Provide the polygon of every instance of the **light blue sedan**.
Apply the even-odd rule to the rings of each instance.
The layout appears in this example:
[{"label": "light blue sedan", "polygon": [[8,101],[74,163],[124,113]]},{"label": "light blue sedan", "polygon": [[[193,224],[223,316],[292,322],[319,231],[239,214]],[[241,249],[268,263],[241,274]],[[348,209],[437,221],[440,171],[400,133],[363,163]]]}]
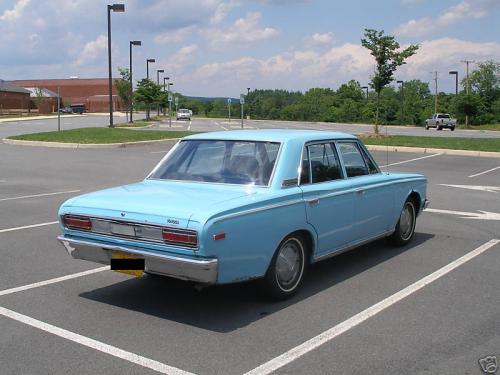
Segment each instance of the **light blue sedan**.
[{"label": "light blue sedan", "polygon": [[200,284],[234,283],[259,278],[268,294],[277,299],[288,298],[296,292],[303,282],[308,265],[385,236],[395,245],[405,245],[413,238],[417,217],[426,205],[426,177],[417,174],[382,173],[365,146],[355,136],[333,132],[285,130],[247,130],[196,134],[180,140],[157,165],[144,181],[79,196],[64,202],[59,212],[62,235],[57,238],[74,258],[112,265],[111,269],[140,275],[144,272],[193,281]]}]

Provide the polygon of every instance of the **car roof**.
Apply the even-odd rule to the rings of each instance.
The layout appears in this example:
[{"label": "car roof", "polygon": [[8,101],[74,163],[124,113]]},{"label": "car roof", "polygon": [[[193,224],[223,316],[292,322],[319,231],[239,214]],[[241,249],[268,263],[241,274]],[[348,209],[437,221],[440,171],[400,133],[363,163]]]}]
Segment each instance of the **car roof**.
[{"label": "car roof", "polygon": [[303,141],[303,142],[327,139],[357,139],[354,135],[338,132],[329,131],[307,130],[277,129],[260,129],[258,130],[243,130],[223,131],[195,134],[182,139],[197,140],[209,140],[244,140],[248,141],[252,140],[256,141],[285,142],[293,140]]}]

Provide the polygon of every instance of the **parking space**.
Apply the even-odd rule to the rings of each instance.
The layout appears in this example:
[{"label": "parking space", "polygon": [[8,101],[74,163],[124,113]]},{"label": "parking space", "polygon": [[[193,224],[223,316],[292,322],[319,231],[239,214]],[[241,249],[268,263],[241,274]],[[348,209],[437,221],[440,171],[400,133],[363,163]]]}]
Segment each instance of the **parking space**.
[{"label": "parking space", "polygon": [[[468,217],[449,212],[500,212],[498,191],[470,187],[499,187],[500,176],[498,159],[374,151],[375,159],[390,170],[422,173],[428,176],[430,206],[443,212],[425,212],[418,221],[415,241],[408,247],[392,248],[382,240],[312,266],[301,293],[287,302],[271,303],[259,297],[255,283],[213,287],[199,291],[184,282],[149,276],[135,278],[101,269],[100,265],[71,259],[56,240],[58,229],[56,224],[16,229],[55,221],[60,203],[74,195],[143,179],[171,145],[164,144],[116,149],[70,150],[0,145],[0,159],[10,161],[0,166],[0,288],[0,359],[4,374],[65,373],[94,374],[153,373],[242,374],[255,369],[254,374],[270,373],[263,365],[350,319],[488,243],[490,247],[437,279],[336,336],[275,368],[278,373],[316,374],[333,373],[480,373],[478,358],[499,351],[498,299],[500,260],[500,244],[488,242],[500,237],[500,220]],[[64,276],[72,277],[1,294],[4,290]],[[98,269],[83,276],[80,271]],[[212,126],[227,127],[223,122]]]}]

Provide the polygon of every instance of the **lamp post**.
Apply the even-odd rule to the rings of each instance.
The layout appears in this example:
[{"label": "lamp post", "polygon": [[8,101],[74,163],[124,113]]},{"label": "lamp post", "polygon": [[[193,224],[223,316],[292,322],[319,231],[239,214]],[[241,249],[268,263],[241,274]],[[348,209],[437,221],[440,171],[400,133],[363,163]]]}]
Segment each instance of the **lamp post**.
[{"label": "lamp post", "polygon": [[[166,81],[167,81],[171,78],[169,77],[164,77],[163,80],[163,91],[165,92],[167,91],[166,86]],[[166,116],[166,107],[165,105],[164,112],[164,116]]]},{"label": "lamp post", "polygon": [[132,46],[141,46],[141,41],[130,41],[129,50],[130,50],[129,59],[129,69],[130,89],[130,96],[129,100],[130,108],[130,123],[134,122],[133,121],[133,80],[132,75],[133,77],[132,71],[133,67],[132,60]]},{"label": "lamp post", "polygon": [[401,120],[404,125],[404,81],[400,80],[398,80],[397,83],[401,84]]},{"label": "lamp post", "polygon": [[112,128],[114,127],[113,122],[113,112],[112,89],[112,71],[111,48],[111,11],[116,12],[125,12],[125,4],[114,4],[112,5],[107,5],[107,10],[108,32],[108,70],[109,80],[108,84],[109,88],[109,127]]},{"label": "lamp post", "polygon": [[[157,82],[158,86],[160,84],[160,80],[159,79],[160,73],[164,73],[164,70],[162,69],[158,69],[157,72]],[[157,116],[161,115],[160,114],[160,105],[158,102],[157,111]]]},{"label": "lamp post", "polygon": [[368,99],[368,88],[369,90],[368,86],[364,86],[362,87],[361,88],[361,89],[366,90],[366,99]]},{"label": "lamp post", "polygon": [[451,75],[455,75],[455,95],[458,95],[458,71],[449,71],[450,76]]},{"label": "lamp post", "polygon": [[174,85],[173,84],[172,82],[169,82],[167,86],[168,97],[169,105],[169,125],[170,129],[172,125],[172,98],[170,94],[170,86]]},{"label": "lamp post", "polygon": [[148,81],[149,79],[149,63],[155,63],[155,59],[151,58],[146,60],[147,76]]}]

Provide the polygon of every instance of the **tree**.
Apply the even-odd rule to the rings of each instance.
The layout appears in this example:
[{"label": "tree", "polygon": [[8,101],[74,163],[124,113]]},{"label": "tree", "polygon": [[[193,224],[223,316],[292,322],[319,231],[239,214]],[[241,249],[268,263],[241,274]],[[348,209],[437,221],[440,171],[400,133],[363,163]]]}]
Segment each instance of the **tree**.
[{"label": "tree", "polygon": [[153,104],[157,104],[160,102],[162,94],[162,87],[149,79],[143,78],[138,82],[136,92],[135,90],[134,97],[135,101],[142,104],[146,107],[146,118],[150,120],[150,110]]},{"label": "tree", "polygon": [[[115,86],[117,90],[119,96],[124,104],[125,108],[130,108],[131,104],[132,94],[130,86],[130,73],[129,69],[125,68],[118,68],[121,78],[116,80],[115,81]],[[128,113],[126,110],[127,116],[127,123],[128,121]]]},{"label": "tree", "polygon": [[478,94],[482,99],[487,111],[491,111],[491,106],[494,101],[500,97],[500,63],[492,61],[487,61],[478,64],[478,69],[473,71],[469,76],[469,84],[473,92]]},{"label": "tree", "polygon": [[380,94],[383,88],[389,84],[393,79],[393,74],[398,67],[404,64],[406,59],[415,54],[420,45],[411,45],[399,52],[400,47],[399,43],[395,40],[394,36],[384,35],[384,31],[379,31],[372,29],[365,29],[365,38],[361,39],[362,46],[370,50],[372,55],[376,61],[376,66],[375,73],[371,78],[370,86],[374,89],[377,95],[377,106],[374,130],[377,135],[379,133],[378,124],[380,98]]},{"label": "tree", "polygon": [[459,115],[472,117],[479,113],[483,107],[481,99],[479,95],[473,93],[469,94],[464,93],[460,93],[460,94],[456,96],[454,102],[457,114]]}]

